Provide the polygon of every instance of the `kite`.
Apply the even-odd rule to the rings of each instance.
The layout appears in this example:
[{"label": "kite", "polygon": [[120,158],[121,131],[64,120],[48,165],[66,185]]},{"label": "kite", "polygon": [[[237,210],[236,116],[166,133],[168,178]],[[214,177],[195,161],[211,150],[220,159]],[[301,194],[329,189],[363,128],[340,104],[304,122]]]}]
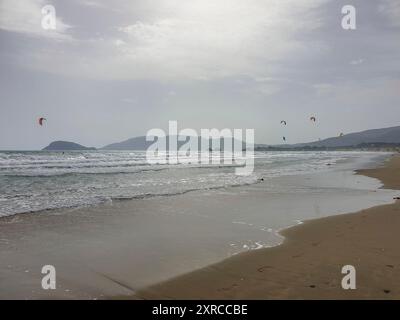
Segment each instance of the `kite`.
[{"label": "kite", "polygon": [[314,122],[316,122],[316,118],[313,116],[309,118],[311,119],[310,120]]},{"label": "kite", "polygon": [[43,121],[47,121],[47,119],[42,117],[38,119],[39,125],[42,126],[43,126]]},{"label": "kite", "polygon": [[283,120],[279,123],[286,125],[287,125],[287,122],[284,120]]},{"label": "kite", "polygon": [[284,135],[283,137],[283,141],[286,141],[286,137]]}]

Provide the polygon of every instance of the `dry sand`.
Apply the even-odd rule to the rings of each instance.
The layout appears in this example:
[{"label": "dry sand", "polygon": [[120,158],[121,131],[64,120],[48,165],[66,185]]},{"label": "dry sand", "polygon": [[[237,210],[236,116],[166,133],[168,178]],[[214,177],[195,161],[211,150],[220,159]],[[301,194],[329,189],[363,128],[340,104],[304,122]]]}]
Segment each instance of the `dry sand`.
[{"label": "dry sand", "polygon": [[[139,291],[135,298],[144,299],[400,299],[400,204],[398,200],[395,204],[380,206],[354,213],[308,221],[301,225],[284,230],[285,242],[280,246],[243,253],[221,262]],[[380,179],[386,188],[400,189],[400,156],[390,158],[383,168],[360,170],[360,174]],[[356,269],[356,290],[344,290],[341,286],[342,276],[341,270],[344,265],[353,265]]]}]

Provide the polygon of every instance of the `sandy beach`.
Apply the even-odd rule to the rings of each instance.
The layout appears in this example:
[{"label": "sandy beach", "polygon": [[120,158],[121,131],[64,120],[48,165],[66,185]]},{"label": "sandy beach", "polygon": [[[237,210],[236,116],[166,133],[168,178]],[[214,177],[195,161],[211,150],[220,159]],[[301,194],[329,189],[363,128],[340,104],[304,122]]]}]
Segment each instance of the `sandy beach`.
[{"label": "sandy beach", "polygon": [[[198,190],[177,195],[115,201],[95,206],[53,210],[8,216],[0,219],[0,299],[176,299],[193,299],[338,298],[398,298],[398,262],[396,231],[398,226],[397,205],[388,205],[399,192],[381,188],[382,183],[364,174],[389,182],[388,187],[397,188],[397,174],[400,162],[397,158],[381,169],[365,170],[359,175],[354,174],[355,168],[374,168],[390,156],[383,153],[349,153],[346,159],[310,172],[269,177],[259,183],[218,189]],[[340,290],[341,266],[353,264],[357,270],[357,291]],[[43,290],[41,286],[42,275],[41,270],[44,265],[53,265],[57,271],[57,290]],[[371,207],[361,213],[347,214]]]},{"label": "sandy beach", "polygon": [[[308,221],[301,225],[284,230],[281,234],[285,237],[284,243],[276,247],[248,252],[237,255],[224,261],[140,291],[135,297],[141,299],[400,299],[400,252],[399,248],[400,238],[400,201],[393,204],[375,207],[355,213],[329,217]],[[384,183],[385,188],[400,189],[400,156],[394,156],[384,166],[375,169],[359,170],[358,173],[379,179]],[[341,286],[342,275],[341,270],[343,265],[352,265],[356,268],[357,290],[343,290]]]}]

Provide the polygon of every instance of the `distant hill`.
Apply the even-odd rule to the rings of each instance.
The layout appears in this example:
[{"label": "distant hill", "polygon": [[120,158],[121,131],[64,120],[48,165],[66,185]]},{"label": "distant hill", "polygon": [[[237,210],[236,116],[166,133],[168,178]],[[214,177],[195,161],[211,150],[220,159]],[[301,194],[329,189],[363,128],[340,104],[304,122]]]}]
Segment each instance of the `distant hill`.
[{"label": "distant hill", "polygon": [[362,144],[383,143],[400,143],[400,125],[395,127],[368,130],[360,132],[352,133],[344,135],[341,137],[334,137],[306,144],[310,146],[339,147],[348,146],[354,146]]},{"label": "distant hill", "polygon": [[[146,141],[146,137],[144,136],[141,136],[133,138],[117,143],[115,143],[107,145],[100,149],[107,150],[147,150],[149,146],[153,144],[155,142],[153,141]],[[185,137],[188,139],[185,141],[178,141],[178,149],[184,144],[188,141],[189,137]],[[199,138],[198,143],[203,143],[204,146],[207,142],[207,140]],[[169,136],[163,139],[167,139],[167,142],[169,137]],[[171,136],[172,139],[172,137],[176,139],[176,136]],[[223,147],[223,142],[221,144]]]},{"label": "distant hill", "polygon": [[265,145],[257,145],[258,149],[270,148],[279,149],[279,148],[286,149],[298,149],[321,148],[363,147],[381,146],[394,145],[400,144],[400,126],[378,129],[374,129],[358,132],[346,134],[340,137],[333,137],[318,141],[307,143],[280,145],[271,146]]},{"label": "distant hill", "polygon": [[[306,143],[274,145],[256,144],[255,147],[256,150],[286,150],[284,149],[297,150],[324,149],[347,148],[367,148],[400,146],[400,126],[394,127],[368,130],[360,132],[351,133],[338,137],[333,137],[318,141]],[[107,145],[100,149],[105,150],[147,150],[149,146],[153,144],[153,141],[146,141],[146,136],[140,136],[120,142]],[[60,141],[55,141],[42,150],[95,150],[95,148],[89,148],[72,142]],[[205,144],[206,140],[199,137],[199,143]],[[179,141],[178,149],[187,141]],[[169,140],[167,135],[165,139]],[[223,142],[220,144],[223,146]]]},{"label": "distant hill", "polygon": [[146,141],[146,137],[144,136],[141,136],[129,139],[120,142],[107,145],[100,149],[107,150],[147,150],[147,148],[155,142],[151,142]]},{"label": "distant hill", "polygon": [[55,141],[51,143],[48,146],[41,150],[48,151],[62,151],[81,150],[96,150],[96,148],[94,148],[86,147],[76,143],[65,141]]}]

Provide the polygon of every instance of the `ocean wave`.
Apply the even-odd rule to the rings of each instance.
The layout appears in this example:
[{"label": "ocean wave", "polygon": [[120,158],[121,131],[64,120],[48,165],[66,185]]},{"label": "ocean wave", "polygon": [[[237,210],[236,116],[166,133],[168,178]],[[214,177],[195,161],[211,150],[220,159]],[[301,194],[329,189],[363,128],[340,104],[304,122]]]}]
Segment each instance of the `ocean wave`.
[{"label": "ocean wave", "polygon": [[[195,163],[156,165],[137,165],[144,160],[144,152],[119,152],[115,153],[99,152],[76,153],[63,155],[59,153],[0,153],[0,180],[0,216],[48,210],[95,205],[109,201],[118,201],[173,196],[196,191],[221,189],[249,185],[260,182],[259,178],[266,178],[287,175],[309,173],[332,168],[328,164],[333,164],[339,161],[359,157],[359,152],[256,152],[254,156],[255,160],[255,173],[248,177],[235,176],[235,168],[241,166],[236,164],[210,164],[205,166],[201,164]],[[14,161],[15,169],[11,170],[4,163]],[[30,161],[44,162],[40,165],[24,165]],[[72,159],[70,164],[66,159]],[[79,167],[75,165],[79,162]]]},{"label": "ocean wave", "polygon": [[[14,210],[13,212],[0,211],[0,217],[5,217],[17,214],[23,214],[43,212],[48,211],[68,209],[92,206],[102,204],[106,202],[136,200],[160,197],[168,197],[180,195],[198,191],[217,190],[255,184],[262,181],[257,179],[251,182],[247,182],[215,186],[207,186],[163,193],[149,193],[137,194],[126,196],[97,196],[85,198],[88,201],[80,201],[77,203],[72,203],[68,202],[56,204],[52,204],[47,207],[30,208],[25,210],[21,209]],[[41,196],[51,196],[64,193],[61,191],[56,191],[46,194],[24,194],[3,196],[0,201],[4,199],[8,200],[17,199],[37,198]],[[64,190],[72,192],[76,190]],[[83,198],[78,199],[82,200]]]}]

